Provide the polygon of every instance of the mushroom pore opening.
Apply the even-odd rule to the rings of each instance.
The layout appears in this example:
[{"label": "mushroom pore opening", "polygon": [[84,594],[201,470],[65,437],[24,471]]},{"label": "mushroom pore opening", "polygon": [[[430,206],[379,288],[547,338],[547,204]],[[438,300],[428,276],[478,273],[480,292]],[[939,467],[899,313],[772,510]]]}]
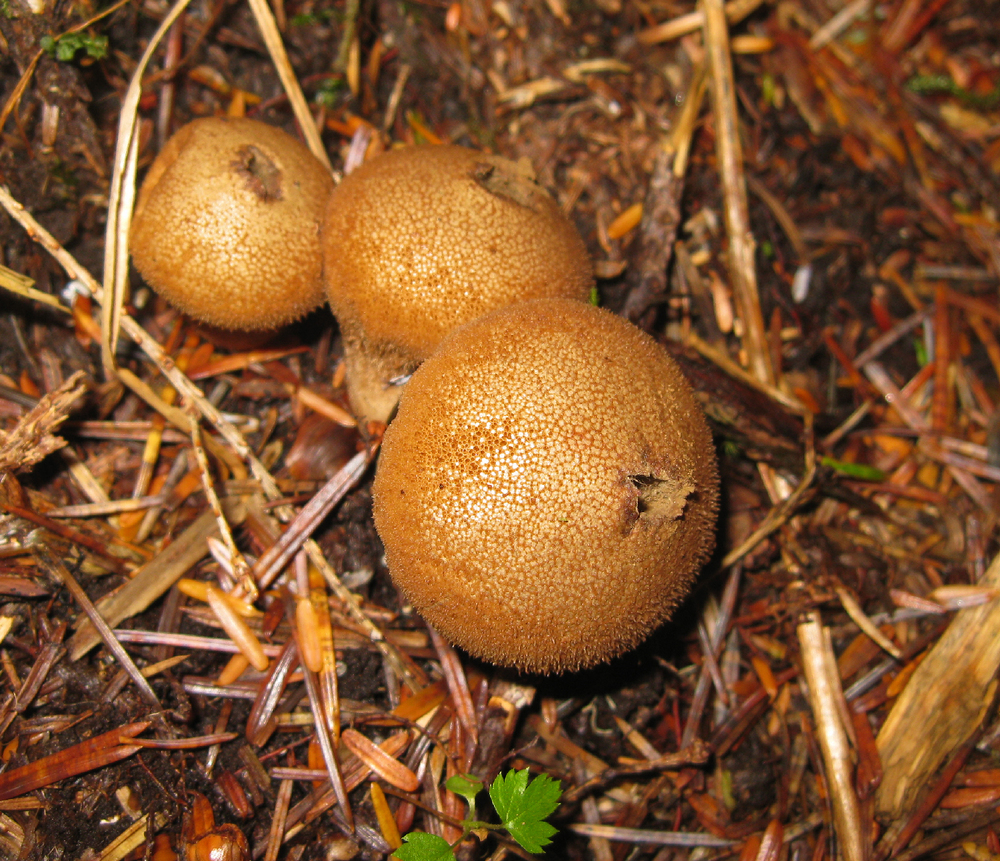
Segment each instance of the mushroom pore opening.
[{"label": "mushroom pore opening", "polygon": [[676,520],[682,516],[689,497],[693,494],[695,489],[693,484],[682,484],[673,478],[662,478],[651,475],[629,475],[628,480],[636,490],[634,519],[628,532],[640,521],[645,521],[650,523]]},{"label": "mushroom pore opening", "polygon": [[534,180],[511,169],[487,163],[479,163],[473,168],[472,177],[477,184],[491,194],[537,213],[542,211],[545,204],[544,199],[547,195],[540,188]]},{"label": "mushroom pore opening", "polygon": [[232,163],[233,170],[245,180],[248,190],[264,201],[274,201],[282,199],[282,174],[280,168],[261,150],[253,144],[249,144],[237,150],[237,158]]}]

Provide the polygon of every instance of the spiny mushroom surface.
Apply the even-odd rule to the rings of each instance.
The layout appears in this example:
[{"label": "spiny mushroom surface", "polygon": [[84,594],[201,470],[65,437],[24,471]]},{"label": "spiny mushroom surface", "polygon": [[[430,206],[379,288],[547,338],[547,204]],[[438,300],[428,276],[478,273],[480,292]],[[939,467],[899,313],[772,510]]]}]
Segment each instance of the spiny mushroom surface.
[{"label": "spiny mushroom surface", "polygon": [[382,154],[346,176],[329,199],[324,228],[324,269],[328,298],[344,337],[350,399],[358,415],[386,421],[398,399],[398,387],[390,387],[390,380],[411,373],[449,331],[491,310],[520,301],[548,296],[587,300],[593,279],[590,259],[577,231],[525,168],[504,158],[453,145],[405,147]]},{"label": "spiny mushroom surface", "polygon": [[714,448],[705,419],[678,367],[652,339],[620,317],[580,302],[540,299],[493,312],[451,333],[413,376],[403,392],[397,416],[386,431],[374,485],[375,524],[384,544],[390,573],[398,588],[431,625],[471,654],[494,663],[543,673],[573,670],[605,661],[635,646],[665,619],[685,594],[713,547],[718,485]]},{"label": "spiny mushroom surface", "polygon": [[323,208],[333,187],[332,176],[304,145],[279,129],[251,119],[204,118],[189,123],[172,136],[149,169],[139,195],[130,236],[133,260],[146,281],[173,305],[194,318],[221,328],[253,331],[276,328],[298,319],[324,302],[320,237]]}]

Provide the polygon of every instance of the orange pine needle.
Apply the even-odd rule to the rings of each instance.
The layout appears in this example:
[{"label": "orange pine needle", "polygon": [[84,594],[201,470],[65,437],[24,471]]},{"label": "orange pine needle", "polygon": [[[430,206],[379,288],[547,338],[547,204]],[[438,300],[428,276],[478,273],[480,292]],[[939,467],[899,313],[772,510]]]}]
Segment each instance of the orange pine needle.
[{"label": "orange pine needle", "polygon": [[132,738],[146,730],[152,721],[141,721],[112,730],[21,767],[0,775],[0,800],[12,798],[59,781],[118,761],[131,755],[140,749],[141,745],[124,743],[122,739]]},{"label": "orange pine needle", "polygon": [[[376,774],[392,785],[405,791],[414,792],[419,788],[419,781],[415,773],[359,732],[352,729],[345,729],[340,737],[347,748]],[[398,734],[409,738],[409,732]]]}]

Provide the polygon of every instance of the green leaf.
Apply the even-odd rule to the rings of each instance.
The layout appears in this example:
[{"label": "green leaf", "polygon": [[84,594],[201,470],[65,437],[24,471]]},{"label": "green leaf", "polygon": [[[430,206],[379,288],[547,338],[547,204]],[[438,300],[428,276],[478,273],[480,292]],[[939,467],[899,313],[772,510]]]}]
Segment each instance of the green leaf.
[{"label": "green leaf", "polygon": [[69,62],[73,60],[78,47],[82,47],[76,40],[68,38],[58,39],[55,48],[56,58],[62,62]]},{"label": "green leaf", "polygon": [[89,58],[99,61],[108,55],[108,37],[99,35],[94,36],[78,32],[65,34],[57,38],[47,35],[43,36],[39,41],[39,45],[42,49],[62,62],[72,62],[78,50],[84,50]]},{"label": "green leaf", "polygon": [[464,775],[456,775],[448,779],[446,786],[448,790],[463,797],[467,800],[471,817],[475,808],[475,798],[483,788],[484,784],[473,775],[466,774]]},{"label": "green leaf", "polygon": [[840,461],[827,456],[820,457],[821,464],[849,477],[867,481],[881,482],[887,479],[886,473],[874,467],[866,465]]},{"label": "green leaf", "polygon": [[560,782],[545,774],[541,774],[529,783],[529,769],[524,769],[497,776],[490,788],[490,796],[504,826],[515,840],[528,852],[537,853],[544,849],[558,829],[543,820],[557,808],[561,794]]},{"label": "green leaf", "polygon": [[404,844],[393,852],[392,857],[404,861],[455,861],[455,855],[449,843],[439,836],[419,831],[414,831],[403,836]]}]

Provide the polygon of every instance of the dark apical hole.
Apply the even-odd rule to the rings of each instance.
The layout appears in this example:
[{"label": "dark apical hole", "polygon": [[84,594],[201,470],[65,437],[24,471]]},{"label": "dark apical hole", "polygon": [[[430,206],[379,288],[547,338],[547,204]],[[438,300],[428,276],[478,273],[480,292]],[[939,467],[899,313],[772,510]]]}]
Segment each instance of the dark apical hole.
[{"label": "dark apical hole", "polygon": [[246,182],[247,188],[253,193],[265,201],[274,201],[282,199],[281,176],[280,168],[262,151],[254,145],[250,144],[241,148],[237,153],[238,158],[232,165],[234,169]]},{"label": "dark apical hole", "polygon": [[683,485],[673,478],[660,478],[650,475],[631,475],[628,479],[638,491],[636,506],[638,517],[644,519],[661,519],[674,520],[682,515],[688,498],[695,489],[689,485]]},{"label": "dark apical hole", "polygon": [[484,163],[475,164],[472,173],[473,180],[490,194],[536,212],[542,208],[545,192],[540,189],[536,182],[526,175],[518,173],[515,169],[507,169]]}]

